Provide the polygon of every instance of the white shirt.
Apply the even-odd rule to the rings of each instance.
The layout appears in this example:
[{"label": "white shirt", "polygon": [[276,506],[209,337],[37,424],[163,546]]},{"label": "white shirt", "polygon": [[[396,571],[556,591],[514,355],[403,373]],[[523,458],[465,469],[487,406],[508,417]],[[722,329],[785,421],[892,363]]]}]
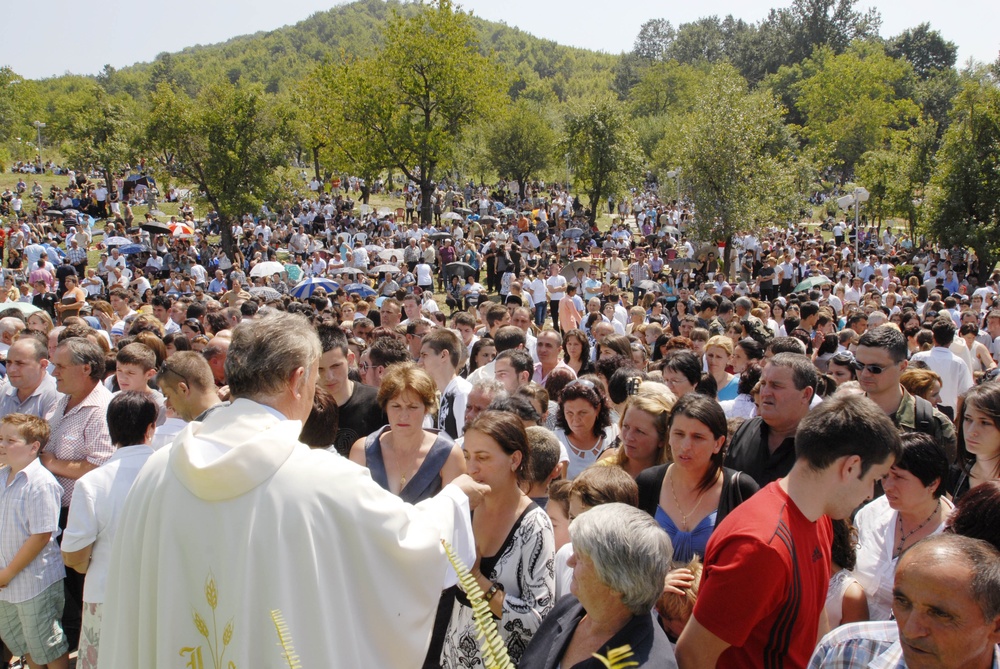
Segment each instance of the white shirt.
[{"label": "white shirt", "polygon": [[924,361],[930,368],[942,378],[941,399],[941,405],[957,409],[957,398],[973,386],[973,377],[968,365],[959,357],[946,348],[936,346],[930,350],[914,354],[911,359],[915,361]]},{"label": "white shirt", "polygon": [[561,275],[557,275],[555,276],[551,276],[546,279],[545,284],[549,291],[549,295],[548,299],[551,301],[556,301],[562,299],[565,295],[565,290],[567,286],[567,279]]},{"label": "white shirt", "polygon": [[78,551],[92,544],[91,561],[87,571],[84,589],[84,601],[90,603],[103,603],[112,548],[121,513],[127,496],[140,470],[154,451],[149,445],[135,445],[117,449],[110,459],[102,466],[86,473],[77,481],[62,542],[62,550],[69,552]]}]

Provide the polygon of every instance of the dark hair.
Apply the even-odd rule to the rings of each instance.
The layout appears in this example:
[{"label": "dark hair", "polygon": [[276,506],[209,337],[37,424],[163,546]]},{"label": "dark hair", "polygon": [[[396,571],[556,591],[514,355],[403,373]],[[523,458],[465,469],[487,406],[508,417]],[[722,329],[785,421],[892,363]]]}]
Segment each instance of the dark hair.
[{"label": "dark hair", "polygon": [[558,405],[558,411],[556,417],[556,425],[568,434],[570,429],[565,419],[563,409],[566,402],[577,399],[581,399],[587,402],[597,410],[597,415],[593,428],[593,436],[599,436],[611,423],[609,403],[602,389],[599,385],[584,379],[577,379],[568,383],[562,390]]},{"label": "dark hair", "polygon": [[627,367],[623,367],[616,370],[608,380],[608,393],[609,397],[614,404],[620,404],[624,402],[628,399],[630,386],[634,383],[633,379],[637,379],[641,382],[648,378],[645,372],[635,368]]},{"label": "dark hair", "polygon": [[495,348],[495,341],[490,337],[482,337],[473,344],[469,357],[468,364],[468,371],[471,373],[477,369],[476,359],[483,348],[490,347]]},{"label": "dark hair", "polygon": [[[326,449],[335,442],[335,438],[339,429],[339,409],[331,393],[318,386],[315,392],[312,409],[301,430],[298,440],[311,448]],[[346,457],[349,453],[339,452]],[[350,443],[346,447],[349,452]]]},{"label": "dark hair", "polygon": [[163,339],[165,346],[169,346],[172,345],[176,351],[192,351],[190,342],[184,334],[178,331],[166,335]]},{"label": "dark hair", "polygon": [[576,378],[571,369],[557,367],[549,373],[545,380],[544,387],[552,401],[558,403],[563,389]]},{"label": "dark hair", "polygon": [[338,325],[332,324],[326,324],[317,326],[317,333],[320,340],[322,353],[326,353],[335,349],[339,349],[346,355],[348,351],[347,335]]},{"label": "dark hair", "polygon": [[530,448],[527,434],[521,420],[513,414],[487,410],[481,413],[464,427],[466,436],[471,430],[481,432],[495,441],[504,453],[511,455],[519,451],[522,455],[521,463],[515,473],[518,480],[522,481],[527,479],[527,474],[530,470]]},{"label": "dark hair", "polygon": [[700,359],[696,354],[689,350],[683,349],[668,352],[664,359],[663,369],[677,372],[682,374],[692,386],[697,386],[702,377],[702,367]]},{"label": "dark hair", "polygon": [[[674,421],[677,416],[683,416],[701,422],[712,432],[714,438],[728,438],[728,426],[725,413],[721,406],[714,398],[698,393],[688,393],[679,399],[672,409],[668,423],[668,439]],[[714,484],[723,466],[726,454],[726,444],[724,440],[723,446],[719,451],[711,456],[709,467],[698,485],[699,490],[707,490]]]},{"label": "dark hair", "polygon": [[566,349],[566,344],[570,339],[574,339],[580,343],[582,347],[580,358],[585,365],[590,359],[591,346],[589,339],[583,331],[578,329],[573,329],[566,332],[563,337],[563,342],[562,346],[564,353],[563,361],[567,363],[570,363],[570,356]]},{"label": "dark hair", "polygon": [[[996,427],[1000,430],[1000,382],[993,381],[972,387],[964,396],[964,400],[956,421],[958,426],[957,439],[957,465],[969,468],[974,461],[974,456],[970,455],[965,446],[964,431],[964,423],[966,412],[970,406],[989,416]],[[998,459],[991,474],[993,478],[1000,477],[1000,459]]]},{"label": "dark hair", "polygon": [[532,422],[537,422],[542,418],[534,406],[526,396],[516,393],[495,397],[491,402],[486,410],[511,413],[523,421]]},{"label": "dark hair", "polygon": [[750,395],[762,376],[762,368],[758,361],[752,359],[741,374],[737,389],[737,393],[743,395]]},{"label": "dark hair", "polygon": [[150,425],[155,425],[158,415],[158,408],[156,403],[148,393],[133,391],[119,392],[111,399],[107,409],[107,424],[110,437],[115,446],[124,447],[145,443],[145,435]]},{"label": "dark hair", "polygon": [[824,470],[841,457],[857,455],[861,460],[861,470],[858,476],[863,476],[873,465],[884,462],[891,457],[898,457],[900,450],[900,436],[891,419],[870,399],[861,395],[850,394],[834,396],[825,400],[802,419],[795,435],[796,459],[803,460],[814,470]]},{"label": "dark hair", "polygon": [[736,345],[743,350],[749,360],[761,360],[764,356],[764,348],[760,342],[752,338],[748,337],[740,340]]},{"label": "dark hair", "polygon": [[494,338],[495,343],[498,353],[508,350],[515,349],[526,344],[526,337],[525,332],[516,326],[504,326],[497,329]]},{"label": "dark hair", "polygon": [[509,349],[498,354],[496,360],[508,360],[517,375],[526,372],[529,374],[529,380],[534,371],[534,364],[530,354],[523,350],[519,349]]},{"label": "dark hair", "polygon": [[934,498],[939,498],[946,490],[949,466],[948,458],[943,446],[931,436],[920,432],[908,432],[902,434],[900,440],[900,453],[897,457],[894,466],[912,474],[925,486],[929,486],[937,480],[937,486],[933,492]]},{"label": "dark hair", "polygon": [[833,532],[832,553],[831,557],[833,563],[849,571],[854,570],[857,562],[857,552],[858,534],[856,530],[848,519],[832,519]]},{"label": "dark hair", "polygon": [[896,328],[887,325],[883,325],[866,331],[859,339],[858,346],[862,346],[886,350],[895,364],[907,359],[908,350],[906,337]]},{"label": "dark hair", "polygon": [[409,361],[410,357],[409,351],[405,343],[395,337],[384,336],[374,339],[369,350],[369,358],[370,362],[374,367],[378,367],[382,366],[387,367],[393,364]]},{"label": "dark hair", "polygon": [[948,519],[944,531],[986,541],[1000,549],[1000,525],[995,521],[1000,508],[1000,480],[988,480],[970,489],[955,502],[955,508]]},{"label": "dark hair", "polygon": [[814,393],[818,382],[818,371],[811,361],[805,354],[793,353],[779,353],[772,358],[769,364],[778,367],[788,368],[792,370],[793,384],[797,390],[802,390],[808,387],[813,389]]},{"label": "dark hair", "polygon": [[560,443],[553,433],[546,428],[539,426],[527,427],[526,431],[531,452],[530,465],[526,471],[527,475],[526,482],[535,483],[546,481],[552,474],[555,467],[559,464],[560,452]]},{"label": "dark hair", "polygon": [[949,347],[953,341],[956,331],[954,323],[950,317],[941,317],[934,320],[931,327],[935,344],[941,347]]}]

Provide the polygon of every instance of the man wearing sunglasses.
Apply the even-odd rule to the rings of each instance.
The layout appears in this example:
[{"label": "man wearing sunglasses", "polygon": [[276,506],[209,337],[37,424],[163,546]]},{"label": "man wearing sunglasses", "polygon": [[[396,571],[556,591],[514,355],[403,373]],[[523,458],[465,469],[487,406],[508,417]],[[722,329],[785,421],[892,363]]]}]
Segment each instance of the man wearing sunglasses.
[{"label": "man wearing sunglasses", "polygon": [[852,365],[862,390],[889,416],[900,430],[906,432],[918,431],[929,435],[945,448],[953,461],[956,453],[956,438],[954,428],[950,420],[923,398],[912,395],[900,384],[900,377],[908,366],[906,338],[900,331],[890,326],[879,326],[861,336]]}]

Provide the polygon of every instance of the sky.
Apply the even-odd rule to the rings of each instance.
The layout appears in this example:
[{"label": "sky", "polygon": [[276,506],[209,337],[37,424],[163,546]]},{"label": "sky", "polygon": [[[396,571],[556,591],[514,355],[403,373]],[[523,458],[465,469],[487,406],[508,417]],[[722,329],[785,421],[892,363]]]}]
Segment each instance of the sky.
[{"label": "sky", "polygon": [[[0,65],[6,65],[25,78],[36,79],[69,73],[96,74],[108,63],[117,68],[150,61],[160,52],[175,52],[192,45],[218,43],[239,35],[271,30],[300,21],[318,11],[325,11],[337,4],[328,0],[176,0],[148,3],[120,0],[107,0],[82,6],[75,0],[50,0],[42,4],[45,14],[32,20],[30,9],[19,13],[16,29],[9,22],[0,41]],[[770,8],[791,5],[790,0],[702,0],[698,2],[651,3],[646,0],[460,0],[462,7],[485,19],[499,21],[565,45],[617,53],[630,50],[641,24],[650,18],[664,18],[676,25],[706,16],[731,14],[752,23],[765,18]],[[859,0],[857,9],[877,8],[883,19],[881,34],[887,38],[925,21],[959,47],[959,65],[971,58],[981,62],[995,62],[1000,51],[1000,3],[995,0],[960,0],[954,3],[937,0]]]}]

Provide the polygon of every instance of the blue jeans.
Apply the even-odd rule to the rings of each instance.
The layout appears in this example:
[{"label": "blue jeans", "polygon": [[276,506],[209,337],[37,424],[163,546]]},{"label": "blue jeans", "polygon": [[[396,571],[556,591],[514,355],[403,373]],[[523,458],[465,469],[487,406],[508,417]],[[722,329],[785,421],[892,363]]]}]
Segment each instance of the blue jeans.
[{"label": "blue jeans", "polygon": [[544,322],[546,317],[547,303],[546,301],[541,301],[535,304],[535,323],[540,329]]}]

